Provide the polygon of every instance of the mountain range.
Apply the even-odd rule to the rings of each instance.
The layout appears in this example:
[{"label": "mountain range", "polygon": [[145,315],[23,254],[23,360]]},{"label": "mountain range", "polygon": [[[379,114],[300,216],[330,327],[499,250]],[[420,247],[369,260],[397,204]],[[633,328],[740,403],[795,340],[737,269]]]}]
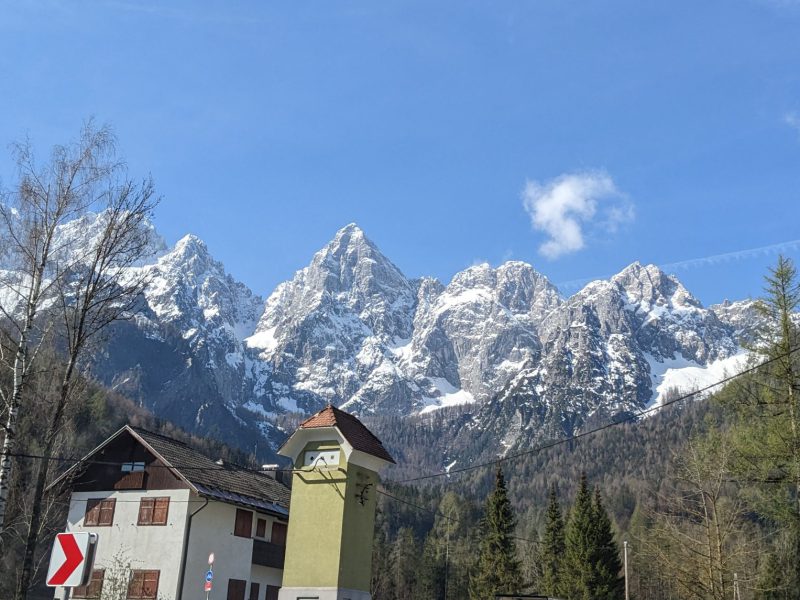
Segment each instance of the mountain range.
[{"label": "mountain range", "polygon": [[[652,265],[632,264],[608,280],[594,281],[573,295],[565,298],[549,280],[526,262],[508,261],[495,268],[483,263],[458,272],[447,285],[431,277],[409,278],[389,260],[356,224],[343,227],[292,279],[280,284],[265,300],[231,276],[200,239],[189,234],[169,249],[157,235],[150,258],[135,268],[149,277],[139,312],[132,320],[115,324],[107,343],[93,361],[93,373],[100,381],[193,433],[212,435],[268,458],[286,435],[282,422],[330,403],[362,416],[422,417],[443,408],[459,422],[458,436],[481,441],[491,455],[523,448],[538,440],[571,434],[592,423],[634,413],[664,400],[671,394],[706,384],[737,368],[746,359],[741,346],[759,324],[752,300],[705,307],[673,276]],[[90,236],[93,215],[68,230]]]}]

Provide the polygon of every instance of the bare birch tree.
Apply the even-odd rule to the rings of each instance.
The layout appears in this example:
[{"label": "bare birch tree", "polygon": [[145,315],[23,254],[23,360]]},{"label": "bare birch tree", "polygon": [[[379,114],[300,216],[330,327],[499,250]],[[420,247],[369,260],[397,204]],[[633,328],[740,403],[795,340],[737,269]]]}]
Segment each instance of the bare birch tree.
[{"label": "bare birch tree", "polygon": [[644,551],[677,586],[681,591],[681,597],[699,600],[722,600],[731,597],[734,571],[738,573],[743,586],[752,586],[754,567],[757,563],[758,544],[752,531],[748,531],[746,516],[747,511],[735,485],[729,479],[734,450],[722,434],[712,434],[705,438],[692,440],[676,462],[676,471],[667,491],[660,494],[659,506],[651,511],[652,528],[643,542]]},{"label": "bare birch tree", "polygon": [[[57,442],[65,422],[65,410],[75,396],[75,387],[91,354],[90,349],[112,322],[132,316],[146,281],[144,272],[136,267],[151,247],[150,217],[156,203],[152,181],[148,178],[138,183],[129,178],[124,165],[116,159],[114,138],[107,128],[96,129],[89,122],[76,145],[56,149],[53,160],[43,169],[37,170],[29,149],[22,153],[21,180],[13,210],[4,206],[5,221],[17,255],[27,257],[26,242],[49,236],[49,248],[36,254],[36,260],[18,261],[35,267],[12,276],[18,281],[40,281],[23,287],[23,299],[35,295],[35,309],[21,311],[13,305],[4,309],[5,319],[18,334],[10,348],[21,356],[20,374],[28,375],[35,362],[36,351],[49,335],[61,359],[52,375],[59,383],[53,402],[37,405],[37,398],[25,396],[25,379],[11,390],[10,400],[16,403],[7,420],[3,459],[10,468],[14,445],[13,431],[20,408],[48,410],[47,423],[41,439],[41,457],[37,465],[22,565],[15,598],[24,599],[31,585],[45,506],[45,491]],[[50,205],[64,206],[57,221],[43,235],[41,223],[51,223]],[[85,177],[79,172],[84,163],[90,172]],[[78,172],[72,179],[61,175],[65,172]],[[80,220],[90,209],[98,212]],[[25,237],[19,234],[21,223],[30,224],[21,229]]]},{"label": "bare birch tree", "polygon": [[64,412],[70,400],[82,360],[86,357],[89,346],[110,324],[130,314],[137,301],[146,281],[145,275],[133,269],[150,247],[149,217],[153,207],[153,187],[150,181],[139,184],[126,180],[120,183],[112,181],[105,193],[105,209],[99,216],[100,226],[83,255],[85,262],[71,263],[68,272],[58,273],[55,297],[59,322],[56,331],[57,339],[62,341],[66,351],[61,371],[59,392],[51,411],[35,482],[31,519],[17,595],[18,600],[25,598],[30,583],[41,518],[41,510],[55,445],[64,423]]},{"label": "bare birch tree", "polygon": [[73,145],[55,147],[49,161],[41,167],[36,164],[29,140],[14,146],[18,180],[14,188],[3,192],[0,198],[0,253],[4,267],[0,272],[0,324],[4,333],[0,345],[0,366],[11,371],[10,384],[0,388],[0,400],[4,404],[3,444],[0,456],[0,534],[3,530],[17,442],[16,431],[20,409],[37,354],[52,323],[52,319],[43,314],[52,300],[52,291],[58,280],[53,258],[64,254],[58,234],[60,227],[85,213],[94,202],[94,189],[119,166],[108,158],[114,147],[113,137],[107,128],[96,129],[89,123]]}]

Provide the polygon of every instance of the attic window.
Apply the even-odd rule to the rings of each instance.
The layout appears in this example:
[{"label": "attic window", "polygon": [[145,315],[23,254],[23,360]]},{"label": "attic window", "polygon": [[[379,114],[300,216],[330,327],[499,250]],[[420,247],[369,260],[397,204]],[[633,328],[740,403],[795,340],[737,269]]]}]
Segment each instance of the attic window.
[{"label": "attic window", "polygon": [[135,472],[140,472],[145,470],[145,462],[127,462],[122,464],[121,471],[126,473]]}]

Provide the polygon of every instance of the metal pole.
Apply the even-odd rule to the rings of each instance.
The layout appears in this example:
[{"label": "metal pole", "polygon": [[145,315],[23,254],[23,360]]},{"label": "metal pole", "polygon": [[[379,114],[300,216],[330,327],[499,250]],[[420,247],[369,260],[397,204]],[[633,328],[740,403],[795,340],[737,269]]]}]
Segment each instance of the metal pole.
[{"label": "metal pole", "polygon": [[629,592],[628,569],[628,562],[627,557],[628,543],[626,539],[623,543],[624,570],[625,594],[625,600],[629,600]]},{"label": "metal pole", "polygon": [[449,518],[447,522],[446,537],[446,545],[445,568],[444,591],[444,600],[447,600],[448,585],[449,569],[449,550],[450,528],[450,523]]}]

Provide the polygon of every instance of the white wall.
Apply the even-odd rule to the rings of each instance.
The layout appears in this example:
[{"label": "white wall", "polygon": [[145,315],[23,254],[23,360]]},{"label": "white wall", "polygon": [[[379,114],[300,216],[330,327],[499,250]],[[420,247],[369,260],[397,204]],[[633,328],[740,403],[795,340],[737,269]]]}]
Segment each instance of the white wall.
[{"label": "white wall", "polygon": [[[72,494],[68,518],[67,531],[96,533],[98,537],[94,565],[95,569],[105,568],[107,580],[115,574],[120,578],[131,569],[152,569],[160,571],[159,584],[159,599],[174,600],[176,596],[188,510],[193,510],[199,505],[196,498],[190,503],[190,490],[179,490],[159,490],[155,491],[127,490],[108,492],[77,492]],[[154,497],[170,497],[170,501],[167,524],[162,526],[138,526],[139,501],[143,496]],[[115,498],[116,504],[112,526],[83,526],[86,509],[86,501],[93,498]],[[64,598],[65,590],[57,587],[55,598]]]},{"label": "white wall", "polygon": [[[198,597],[198,593],[202,592],[208,567],[207,558],[210,553],[215,553],[213,588],[212,598],[226,598],[229,579],[240,579],[248,582],[245,598],[249,598],[250,582],[260,583],[259,599],[265,597],[267,585],[281,586],[282,570],[251,564],[253,543],[253,539],[240,537],[233,535],[237,506],[212,501],[195,515],[192,521],[186,565],[186,572],[183,590],[183,599],[188,600]],[[251,534],[255,535],[257,519],[261,518],[267,521],[265,541],[269,541],[274,518],[254,511]]]},{"label": "white wall", "polygon": [[[189,513],[198,511],[192,520],[186,560],[182,599],[206,598],[203,589],[208,568],[207,557],[212,551],[215,555],[212,598],[226,598],[229,578],[240,579],[248,582],[245,598],[249,598],[250,582],[260,583],[259,599],[264,599],[267,585],[281,586],[283,570],[251,564],[253,539],[233,536],[237,506],[211,501],[203,508],[205,500],[188,490],[127,490],[110,492],[77,492],[72,494],[68,519],[67,531],[98,533],[99,538],[95,556],[94,569],[105,568],[108,579],[114,571],[120,574],[131,569],[154,569],[160,571],[159,600],[176,600],[180,575],[182,552]],[[138,526],[139,501],[143,497],[171,497],[167,526]],[[116,498],[116,504],[112,527],[83,526],[87,498]],[[266,538],[255,538],[270,541],[272,525],[276,518],[254,512],[251,533],[254,537],[258,518],[267,520]],[[66,596],[64,588],[56,588],[55,598],[63,600]]]}]

